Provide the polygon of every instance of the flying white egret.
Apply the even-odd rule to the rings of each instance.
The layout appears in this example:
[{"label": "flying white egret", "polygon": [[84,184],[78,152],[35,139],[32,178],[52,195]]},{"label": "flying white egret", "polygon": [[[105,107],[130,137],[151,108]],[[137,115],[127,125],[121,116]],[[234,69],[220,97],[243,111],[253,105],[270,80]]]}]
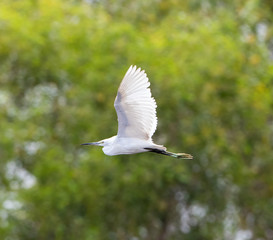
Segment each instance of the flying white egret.
[{"label": "flying white egret", "polygon": [[166,147],[153,143],[152,136],[157,128],[156,104],[155,99],[151,96],[150,83],[144,70],[135,66],[130,66],[123,79],[120,85],[115,99],[114,106],[116,110],[118,118],[118,131],[117,135],[97,142],[85,143],[81,145],[92,145],[103,146],[103,152],[107,155],[111,155],[132,154],[144,152],[153,152],[178,158],[189,159],[193,158],[190,154],[182,153],[174,153],[166,151]]}]

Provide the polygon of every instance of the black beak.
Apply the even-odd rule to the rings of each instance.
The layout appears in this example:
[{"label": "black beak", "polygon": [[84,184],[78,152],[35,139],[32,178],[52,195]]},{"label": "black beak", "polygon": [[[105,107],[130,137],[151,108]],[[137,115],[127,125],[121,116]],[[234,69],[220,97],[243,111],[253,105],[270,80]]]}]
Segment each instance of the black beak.
[{"label": "black beak", "polygon": [[92,142],[90,143],[84,143],[80,145],[98,145],[100,143],[96,142]]}]

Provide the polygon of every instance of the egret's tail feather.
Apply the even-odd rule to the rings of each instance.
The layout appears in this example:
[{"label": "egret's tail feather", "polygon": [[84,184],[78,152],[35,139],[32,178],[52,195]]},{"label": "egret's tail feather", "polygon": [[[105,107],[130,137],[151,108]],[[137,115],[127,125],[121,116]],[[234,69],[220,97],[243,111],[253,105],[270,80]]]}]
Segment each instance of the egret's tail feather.
[{"label": "egret's tail feather", "polygon": [[146,148],[144,149],[151,151],[149,152],[154,152],[156,153],[165,155],[177,158],[186,159],[193,159],[193,156],[189,154],[183,153],[174,153],[166,151],[161,149],[151,148]]}]

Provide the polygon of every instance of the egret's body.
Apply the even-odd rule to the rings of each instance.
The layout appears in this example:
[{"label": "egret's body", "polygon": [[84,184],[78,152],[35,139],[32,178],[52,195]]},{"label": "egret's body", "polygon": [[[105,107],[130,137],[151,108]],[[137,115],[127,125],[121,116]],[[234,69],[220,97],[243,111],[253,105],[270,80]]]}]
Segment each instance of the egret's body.
[{"label": "egret's body", "polygon": [[117,95],[114,104],[118,118],[118,134],[110,138],[97,142],[89,143],[85,143],[82,145],[92,145],[103,146],[103,152],[107,155],[111,155],[132,154],[144,152],[154,152],[179,158],[192,159],[191,155],[183,153],[175,154],[176,153],[167,152],[165,146],[154,144],[152,138],[157,126],[156,107],[156,103],[153,97],[151,96],[150,83],[145,72],[139,68],[137,70],[136,66],[131,66],[125,75],[119,87]]},{"label": "egret's body", "polygon": [[151,147],[149,148],[156,147],[161,147],[149,141],[148,141],[136,138],[120,138],[116,136],[111,137],[111,138],[103,140],[104,142],[103,152],[107,155],[113,156],[112,155],[128,154],[144,152],[149,151],[144,148]]}]

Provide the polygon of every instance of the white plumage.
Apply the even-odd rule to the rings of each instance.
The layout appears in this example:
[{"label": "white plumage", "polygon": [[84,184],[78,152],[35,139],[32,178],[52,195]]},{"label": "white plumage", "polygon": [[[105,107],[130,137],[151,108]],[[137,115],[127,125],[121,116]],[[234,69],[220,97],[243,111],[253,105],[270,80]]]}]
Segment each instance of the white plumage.
[{"label": "white plumage", "polygon": [[103,150],[105,154],[110,155],[131,154],[150,151],[174,157],[189,159],[193,159],[191,155],[183,153],[176,154],[176,153],[167,152],[165,147],[153,143],[152,138],[157,126],[156,105],[155,99],[151,96],[150,83],[145,71],[135,66],[130,66],[123,79],[119,87],[114,104],[118,118],[118,135],[98,142],[86,143],[81,145],[94,145],[103,146]]},{"label": "white plumage", "polygon": [[127,137],[138,138],[146,140],[150,140],[155,131],[157,126],[156,108],[157,106],[154,99],[151,95],[150,87],[150,83],[145,72],[139,68],[137,70],[135,66],[131,66],[128,70],[123,79],[118,90],[117,96],[114,104],[118,117],[118,137]]}]

